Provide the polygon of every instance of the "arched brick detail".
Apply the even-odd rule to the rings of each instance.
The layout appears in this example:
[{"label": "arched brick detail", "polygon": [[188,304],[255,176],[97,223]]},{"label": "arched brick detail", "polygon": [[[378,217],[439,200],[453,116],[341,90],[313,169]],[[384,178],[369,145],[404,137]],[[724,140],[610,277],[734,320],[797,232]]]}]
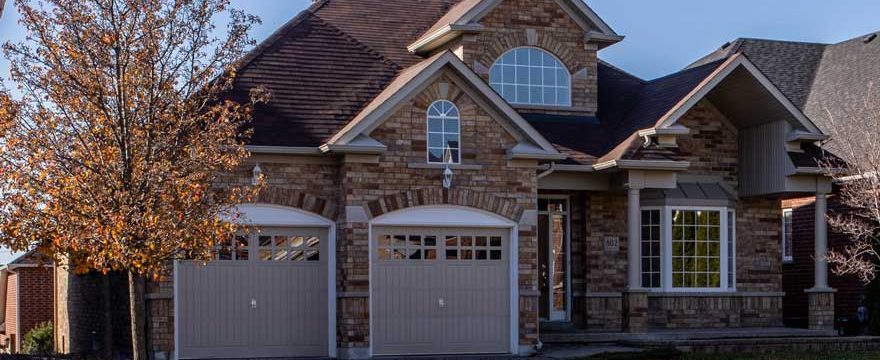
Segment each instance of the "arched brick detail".
[{"label": "arched brick detail", "polygon": [[488,194],[464,189],[456,189],[448,190],[437,188],[425,188],[383,197],[367,204],[368,215],[373,218],[402,209],[419,206],[442,205],[456,205],[479,209],[493,213],[516,222],[520,220],[524,209],[514,201]]},{"label": "arched brick detail", "polygon": [[563,43],[556,40],[553,36],[549,36],[540,32],[536,33],[536,43],[530,45],[525,31],[518,31],[505,34],[500,36],[493,42],[486,46],[486,51],[481,54],[477,60],[489,69],[501,55],[513,49],[520,47],[533,47],[540,48],[549,52],[559,58],[571,73],[575,73],[585,66],[582,59],[578,59],[575,50]]},{"label": "arched brick detail", "polygon": [[263,188],[254,200],[257,203],[270,204],[290,207],[310,212],[332,220],[336,220],[338,210],[336,205],[333,201],[304,192],[297,190],[272,186],[268,186]]}]

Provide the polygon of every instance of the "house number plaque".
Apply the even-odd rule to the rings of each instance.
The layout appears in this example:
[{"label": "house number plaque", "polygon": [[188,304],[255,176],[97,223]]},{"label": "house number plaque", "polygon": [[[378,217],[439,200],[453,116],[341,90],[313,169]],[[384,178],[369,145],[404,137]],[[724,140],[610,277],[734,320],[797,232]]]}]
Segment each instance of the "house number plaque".
[{"label": "house number plaque", "polygon": [[605,252],[612,253],[616,253],[620,251],[620,238],[618,237],[605,237],[604,242],[604,248]]}]

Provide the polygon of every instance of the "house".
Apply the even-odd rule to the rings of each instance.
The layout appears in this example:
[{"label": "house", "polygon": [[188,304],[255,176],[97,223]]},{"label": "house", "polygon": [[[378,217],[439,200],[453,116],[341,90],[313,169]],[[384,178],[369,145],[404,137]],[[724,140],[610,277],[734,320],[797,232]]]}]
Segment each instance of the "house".
[{"label": "house", "polygon": [[[880,84],[875,82],[880,78],[880,68],[875,61],[880,55],[880,33],[875,32],[834,44],[808,43],[759,39],[738,39],[725,44],[716,51],[695,63],[693,67],[739,54],[745,54],[782,92],[826,133],[846,135],[843,141],[860,138],[858,134],[851,134],[859,128],[847,128],[848,123],[866,121],[880,110]],[[783,221],[783,243],[781,256],[784,264],[783,282],[785,290],[785,322],[793,326],[807,326],[808,300],[804,290],[810,287],[813,281],[813,267],[812,254],[814,245],[815,197],[787,199],[782,205]],[[862,304],[863,284],[859,279],[849,276],[832,276],[829,283],[837,290],[835,312],[840,315],[855,315]],[[845,235],[832,232],[829,238],[829,248],[843,249],[849,242]],[[827,203],[832,214],[846,214],[846,208],[833,193]],[[836,142],[832,139],[825,145],[833,150]]]},{"label": "house", "polygon": [[[530,354],[541,346],[542,329],[560,322],[591,331],[638,333],[670,328],[782,327],[785,298],[780,244],[782,200],[829,194],[832,183],[817,170],[818,145],[827,135],[744,54],[734,54],[648,82],[597,59],[597,52],[624,40],[581,0],[318,0],[254,49],[241,64],[232,96],[243,98],[255,87],[266,87],[273,99],[255,111],[248,163],[224,177],[219,186],[265,180],[266,186],[253,204],[240,204],[241,220],[262,230],[230,239],[207,265],[178,260],[165,278],[148,285],[148,346],[157,358],[366,357],[386,355],[468,354]],[[829,286],[824,258],[825,224],[814,227],[818,244],[809,318],[810,328],[827,329],[833,325],[834,292]],[[58,293],[69,314],[79,311],[65,295]]]},{"label": "house", "polygon": [[51,261],[42,257],[38,252],[31,251],[0,267],[0,300],[3,304],[0,321],[0,344],[6,353],[20,353],[23,337],[32,329],[43,323],[52,322],[54,309],[53,304],[53,266]]}]

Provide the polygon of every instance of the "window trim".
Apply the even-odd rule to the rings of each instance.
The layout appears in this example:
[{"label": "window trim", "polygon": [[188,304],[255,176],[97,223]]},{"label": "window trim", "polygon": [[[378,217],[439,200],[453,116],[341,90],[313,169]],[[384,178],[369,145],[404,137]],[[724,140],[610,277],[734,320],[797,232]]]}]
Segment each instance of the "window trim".
[{"label": "window trim", "polygon": [[[721,293],[736,292],[736,214],[735,209],[729,207],[695,206],[642,206],[639,211],[640,241],[641,246],[641,215],[642,211],[660,210],[661,244],[661,288],[644,288],[650,292],[667,293]],[[720,287],[714,288],[694,288],[674,287],[672,283],[673,279],[672,272],[672,211],[720,211],[720,225],[721,238],[719,258],[721,262],[719,272],[721,279]],[[640,287],[643,273],[641,267],[642,257],[640,245],[639,252],[639,261]],[[729,217],[732,213],[734,222],[733,234],[729,234]],[[730,250],[734,250],[733,263],[730,263]],[[733,266],[733,273],[729,270]],[[731,247],[730,241],[734,242]]]},{"label": "window trim", "polygon": [[[782,210],[781,229],[781,255],[783,264],[789,264],[794,263],[793,248],[793,208],[786,208]],[[790,226],[792,231],[791,241],[791,245],[792,249],[788,249],[786,242],[786,233],[789,229]],[[791,214],[791,225],[787,227],[786,220],[786,214]],[[790,256],[786,256],[787,250],[792,250],[791,254]]]},{"label": "window trim", "polygon": [[[568,108],[572,107],[574,102],[573,95],[573,73],[563,61],[554,53],[546,49],[535,46],[520,46],[509,49],[497,57],[489,68],[489,81],[487,82],[491,88],[497,92],[499,96],[511,105],[517,107],[536,107],[561,108]],[[518,102],[505,98],[501,89],[496,89],[492,80],[492,69],[499,65],[500,60],[511,53],[521,49],[536,49],[548,55],[554,59],[566,73],[568,84],[568,99],[567,103],[563,103],[549,104],[545,102],[540,103]],[[507,84],[500,82],[502,86],[507,85],[516,86],[520,84]],[[542,92],[547,85],[542,84]],[[561,88],[559,85],[554,87]]]},{"label": "window trim", "polygon": [[[461,109],[452,101],[445,99],[439,99],[434,101],[427,107],[425,115],[426,145],[425,155],[427,164],[459,165],[462,163],[462,150],[463,148],[461,140],[462,118]],[[458,124],[457,134],[458,140],[458,157],[454,161],[446,162],[445,159],[438,162],[434,161],[431,161],[431,157],[430,152],[432,147],[430,145],[430,139],[432,131],[430,129],[430,111],[435,105],[443,102],[448,103],[455,109],[458,114],[457,122]],[[445,117],[443,122],[444,129],[440,133],[445,137],[447,133],[445,130]],[[443,157],[445,157],[445,149],[444,153]]]}]

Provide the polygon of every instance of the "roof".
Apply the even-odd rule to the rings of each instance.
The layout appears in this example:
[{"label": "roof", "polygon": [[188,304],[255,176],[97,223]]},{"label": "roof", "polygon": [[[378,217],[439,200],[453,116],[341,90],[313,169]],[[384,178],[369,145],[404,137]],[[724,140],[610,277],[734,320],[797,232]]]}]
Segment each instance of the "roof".
[{"label": "roof", "polygon": [[[413,82],[422,81],[426,70],[437,71],[437,61],[453,68],[487,100],[493,111],[503,115],[524,140],[511,152],[544,160],[556,159],[562,152],[573,164],[592,165],[599,161],[628,160],[674,161],[681,157],[674,149],[642,146],[637,132],[673,122],[696,101],[703,97],[729,74],[727,66],[751,66],[746,59],[730,60],[723,51],[690,68],[652,81],[643,80],[600,60],[598,67],[598,111],[596,117],[551,115],[519,114],[469,68],[454,56],[442,53],[428,59],[407,50],[407,46],[420,36],[448,21],[471,21],[496,4],[498,0],[321,0],[314,3],[260,44],[244,58],[239,69],[233,92],[235,99],[245,100],[253,89],[264,88],[272,95],[269,103],[257,105],[251,126],[254,133],[248,144],[254,147],[289,147],[341,151],[376,151],[384,145],[368,137],[371,128],[403,92],[411,90]],[[580,19],[607,33],[617,35],[580,0],[558,0],[570,13],[575,7]],[[760,72],[752,71],[753,77],[762,78]],[[780,92],[774,88],[767,93]]]},{"label": "roof", "polygon": [[877,66],[876,59],[880,58],[880,37],[870,37],[878,33],[870,33],[838,43],[831,44],[784,41],[761,39],[736,39],[694,63],[690,67],[698,66],[707,62],[729,57],[736,53],[743,53],[796,105],[826,133],[834,133],[831,119],[858,119],[871,109],[866,109],[865,102],[877,104],[880,97],[880,85],[874,84],[880,77],[880,66]]},{"label": "roof", "polygon": [[642,197],[644,204],[651,205],[677,205],[700,206],[729,206],[736,203],[736,196],[732,190],[725,188],[721,183],[698,183],[678,182],[676,188],[670,189],[653,189],[643,192]]}]

